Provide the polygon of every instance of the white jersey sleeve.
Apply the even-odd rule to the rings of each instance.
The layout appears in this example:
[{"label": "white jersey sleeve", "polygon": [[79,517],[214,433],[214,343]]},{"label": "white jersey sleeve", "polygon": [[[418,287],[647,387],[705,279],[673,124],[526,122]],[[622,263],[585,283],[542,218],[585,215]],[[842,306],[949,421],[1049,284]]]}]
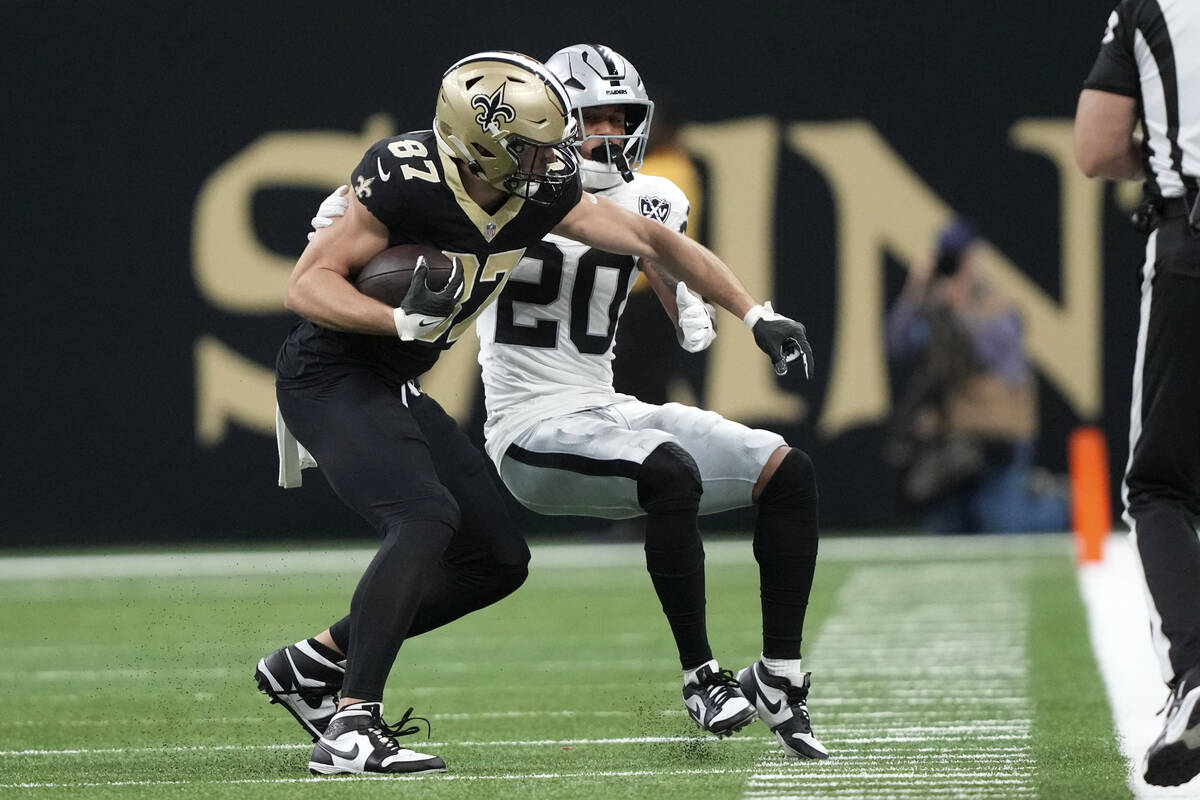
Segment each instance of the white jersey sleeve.
[{"label": "white jersey sleeve", "polygon": [[[497,301],[484,310],[477,321],[487,417],[484,430],[488,455],[498,464],[512,441],[533,423],[550,417],[631,399],[613,390],[612,351],[619,319],[638,274],[635,258],[598,251],[567,238],[551,235],[527,250]],[[690,203],[682,192],[670,179],[636,174],[634,180],[598,193],[625,208],[681,231],[685,228]]]}]

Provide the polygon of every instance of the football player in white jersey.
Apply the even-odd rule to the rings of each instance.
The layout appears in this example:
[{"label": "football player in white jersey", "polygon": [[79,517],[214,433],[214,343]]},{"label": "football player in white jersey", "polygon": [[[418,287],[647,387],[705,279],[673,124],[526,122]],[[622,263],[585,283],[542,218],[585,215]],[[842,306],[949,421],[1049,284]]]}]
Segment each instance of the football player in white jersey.
[{"label": "football player in white jersey", "polygon": [[[714,309],[660,268],[631,257],[600,251],[561,236],[550,235],[526,252],[498,299],[477,318],[486,402],[485,446],[507,488],[525,506],[539,513],[622,519],[645,515],[647,567],[680,651],[685,707],[697,725],[719,736],[729,735],[760,718],[773,730],[787,755],[826,759],[827,751],[813,734],[806,707],[810,675],[801,668],[800,643],[817,550],[817,488],[811,459],[773,432],[751,429],[712,412],[673,403],[653,405],[614,391],[611,362],[618,319],[641,269],[676,324],[680,343],[690,353],[705,349],[715,338]],[[545,64],[564,84],[584,137],[578,145],[584,190],[682,232],[690,205],[682,191],[668,179],[639,174],[654,109],[636,69],[618,53],[602,45],[574,45],[558,51]],[[755,505],[759,508],[752,549],[760,566],[763,626],[763,654],[735,677],[713,658],[706,631],[703,552],[696,516]],[[341,212],[336,193],[324,203],[313,222],[319,228]],[[776,317],[768,302],[747,314],[746,325]],[[811,351],[805,341],[799,353],[807,374],[812,370]]]}]

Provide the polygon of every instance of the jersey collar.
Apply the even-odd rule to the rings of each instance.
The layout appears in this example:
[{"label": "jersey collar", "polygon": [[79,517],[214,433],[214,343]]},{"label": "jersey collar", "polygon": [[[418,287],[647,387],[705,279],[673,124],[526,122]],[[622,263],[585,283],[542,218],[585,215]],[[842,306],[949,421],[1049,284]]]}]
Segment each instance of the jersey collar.
[{"label": "jersey collar", "polygon": [[488,241],[492,241],[503,227],[518,215],[523,207],[525,199],[512,194],[497,211],[494,215],[489,215],[470,197],[462,183],[455,160],[440,147],[437,150],[442,166],[446,184],[452,191],[459,206],[476,227],[481,236]]}]

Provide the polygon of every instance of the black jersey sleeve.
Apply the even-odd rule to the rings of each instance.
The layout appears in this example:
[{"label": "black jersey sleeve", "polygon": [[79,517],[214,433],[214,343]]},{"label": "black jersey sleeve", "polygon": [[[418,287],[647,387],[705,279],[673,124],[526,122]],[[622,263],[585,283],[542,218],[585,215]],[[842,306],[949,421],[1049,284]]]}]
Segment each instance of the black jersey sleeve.
[{"label": "black jersey sleeve", "polygon": [[393,233],[408,212],[423,205],[423,195],[442,182],[439,160],[429,131],[420,131],[384,139],[371,146],[351,174],[351,187],[360,201]]},{"label": "black jersey sleeve", "polygon": [[1084,88],[1099,90],[1132,97],[1140,97],[1140,83],[1134,49],[1138,1],[1123,0],[1110,15],[1098,56],[1084,84]]},{"label": "black jersey sleeve", "polygon": [[563,187],[562,190],[550,205],[550,217],[552,221],[547,231],[556,226],[580,201],[582,197],[582,186],[578,176],[574,176],[569,185]]}]

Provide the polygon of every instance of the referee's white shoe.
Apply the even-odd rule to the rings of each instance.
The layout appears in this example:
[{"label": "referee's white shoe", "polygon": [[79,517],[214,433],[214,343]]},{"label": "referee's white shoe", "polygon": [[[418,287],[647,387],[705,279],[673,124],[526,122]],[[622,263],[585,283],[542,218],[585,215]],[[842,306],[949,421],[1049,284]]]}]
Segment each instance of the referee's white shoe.
[{"label": "referee's white shoe", "polygon": [[1166,716],[1162,732],[1148,749],[1144,761],[1144,778],[1147,783],[1160,786],[1173,786],[1185,783],[1200,774],[1200,664],[1187,671],[1178,679],[1165,708]]}]

